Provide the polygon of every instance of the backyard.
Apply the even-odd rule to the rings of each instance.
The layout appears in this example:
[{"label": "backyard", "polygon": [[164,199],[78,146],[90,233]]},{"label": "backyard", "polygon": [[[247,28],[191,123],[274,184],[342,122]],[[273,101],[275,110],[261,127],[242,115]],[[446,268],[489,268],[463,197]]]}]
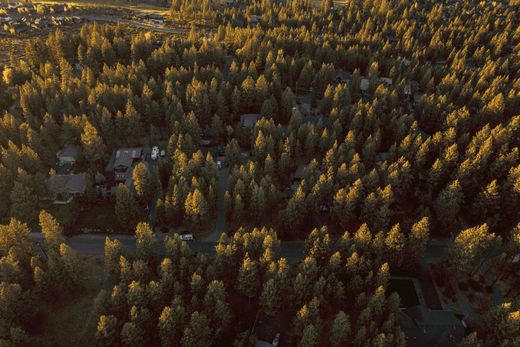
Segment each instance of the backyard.
[{"label": "backyard", "polygon": [[105,201],[100,201],[95,204],[85,205],[81,207],[79,216],[75,224],[77,229],[89,229],[90,231],[109,232],[118,231],[118,226],[114,208],[114,203],[107,200]]}]

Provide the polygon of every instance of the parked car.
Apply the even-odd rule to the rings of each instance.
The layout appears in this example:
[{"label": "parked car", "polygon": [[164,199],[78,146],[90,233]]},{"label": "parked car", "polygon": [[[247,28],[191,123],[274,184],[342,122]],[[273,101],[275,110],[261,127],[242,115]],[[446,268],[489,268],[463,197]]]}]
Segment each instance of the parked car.
[{"label": "parked car", "polygon": [[189,231],[183,231],[185,232],[181,232],[179,236],[182,241],[190,241],[194,240],[194,238],[193,234],[188,232]]},{"label": "parked car", "polygon": [[151,155],[151,159],[153,160],[157,160],[157,159],[159,155],[159,148],[156,146],[155,145],[152,149]]}]

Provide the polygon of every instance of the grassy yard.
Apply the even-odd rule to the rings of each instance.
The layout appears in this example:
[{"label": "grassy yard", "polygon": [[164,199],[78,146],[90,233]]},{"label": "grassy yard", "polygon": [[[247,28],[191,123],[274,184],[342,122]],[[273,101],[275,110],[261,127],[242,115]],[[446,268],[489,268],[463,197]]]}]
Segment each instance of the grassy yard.
[{"label": "grassy yard", "polygon": [[44,332],[39,337],[39,346],[45,347],[50,346],[64,347],[77,346],[95,346],[95,334],[97,323],[97,319],[94,306],[94,300],[101,289],[109,289],[110,285],[107,273],[105,272],[102,258],[85,257],[84,261],[87,271],[85,292],[80,293],[74,300],[60,306],[50,307],[48,312],[47,319],[43,324],[42,331]]},{"label": "grassy yard", "polygon": [[103,231],[108,231],[110,230],[114,231],[118,229],[114,208],[113,202],[107,201],[105,202],[98,202],[97,204],[90,206],[84,206],[76,223],[77,228],[97,229]]}]

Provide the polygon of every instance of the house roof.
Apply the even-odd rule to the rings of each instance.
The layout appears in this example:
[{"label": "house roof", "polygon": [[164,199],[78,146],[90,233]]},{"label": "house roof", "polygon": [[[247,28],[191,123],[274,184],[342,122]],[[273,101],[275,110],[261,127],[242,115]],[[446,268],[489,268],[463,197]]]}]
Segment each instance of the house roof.
[{"label": "house roof", "polygon": [[463,323],[452,311],[438,310],[431,310],[423,305],[418,305],[406,309],[400,312],[398,318],[399,324],[407,338],[407,346],[417,347],[430,346],[456,346],[459,341],[465,336],[465,327]]},{"label": "house roof", "polygon": [[263,320],[259,320],[255,327],[255,331],[254,332],[257,339],[254,346],[260,347],[269,346],[273,346],[271,342],[275,339],[276,334],[280,332],[276,325],[275,326],[272,322],[268,322]]},{"label": "house roof", "polygon": [[86,189],[86,173],[79,173],[81,174],[59,175],[53,175],[49,177],[47,185],[50,191],[56,194],[59,193],[84,193]]},{"label": "house roof", "polygon": [[57,155],[58,158],[65,157],[72,157],[76,159],[78,157],[79,151],[79,146],[73,145],[66,145],[63,149],[58,152]]},{"label": "house roof", "polygon": [[113,166],[114,167],[122,166],[127,167],[131,167],[134,160],[141,158],[142,148],[122,148],[124,149],[120,149],[115,152],[115,158]]},{"label": "house roof", "polygon": [[350,77],[351,77],[349,73],[342,69],[337,69],[336,72],[336,79],[340,79],[343,83],[344,82],[350,81]]},{"label": "house roof", "polygon": [[245,114],[240,116],[240,122],[242,126],[252,128],[260,118],[261,116],[258,114]]}]

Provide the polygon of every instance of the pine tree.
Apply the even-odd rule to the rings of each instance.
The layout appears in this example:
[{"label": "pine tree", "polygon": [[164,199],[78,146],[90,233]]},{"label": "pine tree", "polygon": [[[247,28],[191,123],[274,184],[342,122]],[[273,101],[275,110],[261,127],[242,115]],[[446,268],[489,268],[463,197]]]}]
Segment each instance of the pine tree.
[{"label": "pine tree", "polygon": [[157,187],[156,180],[153,173],[151,173],[147,165],[140,161],[134,168],[132,172],[132,177],[135,188],[137,195],[144,203],[148,205],[152,199],[155,193],[156,185]]},{"label": "pine tree", "polygon": [[388,259],[391,268],[395,268],[399,269],[401,267],[403,259],[405,246],[405,237],[401,231],[399,224],[395,224],[388,233],[386,237],[384,242],[386,247],[386,259]]},{"label": "pine tree", "polygon": [[97,130],[90,122],[86,122],[81,136],[81,140],[83,147],[84,154],[86,159],[92,163],[96,162],[103,158],[105,149],[105,146],[102,139],[99,135]]},{"label": "pine tree", "polygon": [[462,205],[464,197],[461,186],[457,180],[450,182],[446,188],[441,191],[435,202],[434,208],[436,215],[438,221],[442,227],[447,229],[446,232],[452,230],[457,226],[457,217]]},{"label": "pine tree", "polygon": [[429,229],[430,231],[429,221],[428,217],[424,217],[413,225],[407,240],[405,256],[405,260],[408,267],[413,270],[417,270],[419,263],[425,252],[429,238]]},{"label": "pine tree", "polygon": [[281,295],[279,285],[275,279],[271,278],[265,282],[260,298],[260,304],[262,308],[267,315],[274,316],[277,314],[281,306]]},{"label": "pine tree", "polygon": [[189,193],[186,199],[185,206],[185,217],[187,221],[189,221],[190,225],[197,229],[202,228],[209,220],[209,208],[205,198],[202,194],[199,189],[194,189],[193,193]]},{"label": "pine tree", "polygon": [[484,224],[476,227],[463,230],[454,240],[449,249],[449,261],[455,273],[464,273],[471,274],[480,267],[483,261],[483,257],[485,253],[497,246],[500,240],[494,233],[490,233],[487,225]]},{"label": "pine tree", "polygon": [[343,311],[339,311],[333,320],[330,335],[330,342],[333,347],[339,347],[344,345],[347,341],[350,335],[351,330],[349,318]]},{"label": "pine tree", "polygon": [[284,90],[280,104],[280,109],[278,122],[284,124],[288,122],[292,115],[293,109],[295,102],[295,98],[293,93],[291,89],[289,87]]},{"label": "pine tree", "polygon": [[136,239],[137,257],[140,259],[153,264],[156,259],[157,259],[159,250],[159,243],[154,233],[148,224],[140,222],[137,226],[135,232]]},{"label": "pine tree", "polygon": [[48,251],[59,252],[60,244],[64,243],[65,240],[62,234],[62,228],[53,216],[49,213],[43,210],[39,214],[39,223],[42,233],[45,238],[45,245]]},{"label": "pine tree", "polygon": [[181,347],[203,347],[207,346],[211,344],[211,340],[212,332],[209,327],[210,323],[206,315],[195,311],[191,316],[189,324],[185,329],[181,341]]},{"label": "pine tree", "polygon": [[119,275],[119,271],[120,269],[119,265],[120,257],[124,255],[123,247],[120,241],[116,239],[112,241],[109,237],[105,237],[105,266],[110,273],[115,275]]},{"label": "pine tree", "polygon": [[11,216],[21,221],[32,223],[36,221],[38,216],[38,210],[39,204],[38,197],[32,188],[20,182],[15,182],[15,183],[10,195],[11,207]]},{"label": "pine tree", "polygon": [[139,216],[139,208],[136,200],[134,196],[126,186],[122,184],[120,184],[117,189],[116,196],[115,213],[117,218],[120,225],[125,231],[129,231],[133,229],[137,223]]},{"label": "pine tree", "polygon": [[105,347],[118,346],[120,341],[119,336],[118,322],[117,318],[111,315],[107,316],[101,315],[98,322],[96,334],[96,340],[98,346]]},{"label": "pine tree", "polygon": [[236,288],[238,292],[247,297],[251,299],[255,297],[258,289],[259,283],[259,279],[258,266],[255,261],[250,259],[247,253],[243,261],[242,265],[239,270],[236,284]]}]

